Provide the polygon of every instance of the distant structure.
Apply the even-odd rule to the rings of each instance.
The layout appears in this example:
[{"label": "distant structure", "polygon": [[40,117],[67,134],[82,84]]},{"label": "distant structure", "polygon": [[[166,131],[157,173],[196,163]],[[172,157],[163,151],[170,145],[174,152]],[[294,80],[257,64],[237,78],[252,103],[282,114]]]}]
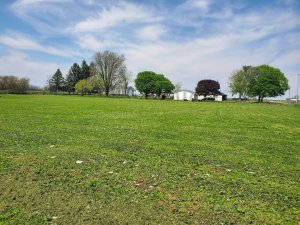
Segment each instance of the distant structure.
[{"label": "distant structure", "polygon": [[116,85],[114,89],[111,92],[112,95],[120,95],[135,96],[136,94],[136,88],[135,90],[132,86],[128,86],[128,87],[125,95],[125,91],[124,88],[119,85]]},{"label": "distant structure", "polygon": [[223,101],[227,99],[227,95],[219,91],[218,90],[217,94],[210,94],[205,96],[203,95],[198,95],[194,92],[189,90],[180,90],[178,91],[174,91],[174,95],[173,93],[174,100],[188,101],[192,101],[196,100],[201,101]]},{"label": "distant structure", "polygon": [[197,100],[202,101],[208,100],[217,101],[223,101],[227,99],[227,95],[226,94],[219,91],[216,92],[218,93],[213,94],[209,94],[205,96],[203,95],[197,95]]},{"label": "distant structure", "polygon": [[135,96],[136,94],[136,89],[135,89],[131,86],[130,85],[127,89],[127,95],[130,96]]},{"label": "distant structure", "polygon": [[174,100],[189,101],[193,101],[195,98],[195,92],[188,90],[181,90],[177,91],[174,91]]}]

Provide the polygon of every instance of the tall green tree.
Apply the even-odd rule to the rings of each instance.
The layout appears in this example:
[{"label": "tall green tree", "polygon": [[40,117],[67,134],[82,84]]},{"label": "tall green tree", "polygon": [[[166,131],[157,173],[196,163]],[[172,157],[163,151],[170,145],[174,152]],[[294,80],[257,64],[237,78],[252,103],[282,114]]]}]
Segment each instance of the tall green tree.
[{"label": "tall green tree", "polygon": [[233,73],[229,80],[230,80],[230,86],[232,94],[239,94],[239,96],[258,97],[258,101],[263,102],[264,97],[275,97],[283,94],[289,89],[288,80],[280,70],[276,68],[266,65],[255,66],[257,67],[247,66],[243,66],[243,68]]},{"label": "tall green tree", "polygon": [[79,81],[82,76],[81,74],[81,70],[80,66],[76,63],[74,63],[69,70],[69,71],[66,77],[66,89],[69,93],[69,95],[72,91],[74,94],[75,90],[75,84]]},{"label": "tall green tree", "polygon": [[263,102],[264,97],[274,97],[282,95],[286,94],[285,93],[289,88],[288,81],[284,74],[278,69],[267,65],[261,65],[256,67],[255,68],[253,72],[253,73],[255,77],[255,81],[253,85],[250,87],[250,91],[253,96],[258,96],[258,101]]},{"label": "tall green tree", "polygon": [[175,88],[175,87],[170,80],[165,77],[164,75],[160,74],[156,74],[156,79],[155,83],[154,92],[155,92],[157,96],[161,96],[162,93],[166,94],[170,94]]},{"label": "tall green tree", "polygon": [[171,91],[175,89],[175,87],[170,80],[167,79],[164,75],[160,74],[156,74],[155,72],[149,71],[145,71],[138,73],[137,77],[135,81],[135,85],[136,87],[140,92],[145,94],[145,98],[146,98],[151,94],[155,94],[160,97],[162,93],[171,93]]},{"label": "tall green tree", "polygon": [[65,86],[65,81],[63,76],[60,70],[61,69],[57,69],[57,70],[49,80],[49,88],[50,92],[54,92],[63,91]]},{"label": "tall green tree", "polygon": [[90,67],[86,62],[87,61],[83,60],[81,66],[81,74],[80,79],[86,79],[90,77],[91,76]]},{"label": "tall green tree", "polygon": [[104,89],[106,96],[108,96],[110,91],[114,88],[118,81],[120,74],[125,65],[125,59],[124,55],[120,55],[114,52],[106,51],[104,52],[97,52],[94,56],[95,71],[98,77],[99,76],[100,77],[103,83]]},{"label": "tall green tree", "polygon": [[231,90],[232,94],[238,94],[240,99],[243,97],[249,96],[251,95],[250,91],[250,87],[252,86],[255,79],[254,72],[254,67],[250,66],[243,66],[242,69],[239,70],[235,70],[232,74],[229,79],[229,86]]},{"label": "tall green tree", "polygon": [[135,85],[138,91],[145,94],[145,98],[147,99],[149,95],[149,94],[154,93],[156,77],[156,75],[154,72],[150,71],[144,71],[137,74],[137,78],[135,80]]}]

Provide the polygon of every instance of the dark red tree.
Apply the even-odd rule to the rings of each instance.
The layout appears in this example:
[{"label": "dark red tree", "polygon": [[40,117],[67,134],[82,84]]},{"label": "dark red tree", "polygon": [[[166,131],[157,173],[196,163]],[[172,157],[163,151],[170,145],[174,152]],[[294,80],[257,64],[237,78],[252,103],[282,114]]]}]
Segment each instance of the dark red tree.
[{"label": "dark red tree", "polygon": [[202,80],[200,81],[199,81],[195,90],[195,92],[199,95],[205,95],[203,96],[212,95],[216,95],[220,93],[219,88],[220,90],[220,85],[218,81],[212,80]]}]

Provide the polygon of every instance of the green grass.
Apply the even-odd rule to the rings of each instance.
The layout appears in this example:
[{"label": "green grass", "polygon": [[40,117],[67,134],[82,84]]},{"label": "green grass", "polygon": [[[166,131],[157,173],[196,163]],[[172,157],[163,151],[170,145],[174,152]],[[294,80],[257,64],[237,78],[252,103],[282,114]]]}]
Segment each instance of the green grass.
[{"label": "green grass", "polygon": [[[300,108],[295,106],[267,104],[184,102],[71,96],[13,95],[0,95],[0,224],[252,224],[299,224],[300,216],[299,186],[300,174],[299,162],[300,142]],[[77,159],[83,161],[81,164],[76,163]]]}]

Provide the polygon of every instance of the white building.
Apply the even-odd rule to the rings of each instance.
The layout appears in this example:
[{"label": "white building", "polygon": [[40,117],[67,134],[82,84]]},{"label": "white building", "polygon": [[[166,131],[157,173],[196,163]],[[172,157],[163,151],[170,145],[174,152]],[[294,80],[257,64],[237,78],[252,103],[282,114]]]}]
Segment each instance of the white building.
[{"label": "white building", "polygon": [[189,90],[182,90],[178,91],[175,91],[174,94],[174,100],[190,101],[194,100],[195,93]]},{"label": "white building", "polygon": [[216,95],[209,95],[203,96],[205,95],[199,95],[197,96],[197,100],[201,101],[204,100],[222,101],[226,100],[227,99],[227,95],[221,92],[220,92]]}]

